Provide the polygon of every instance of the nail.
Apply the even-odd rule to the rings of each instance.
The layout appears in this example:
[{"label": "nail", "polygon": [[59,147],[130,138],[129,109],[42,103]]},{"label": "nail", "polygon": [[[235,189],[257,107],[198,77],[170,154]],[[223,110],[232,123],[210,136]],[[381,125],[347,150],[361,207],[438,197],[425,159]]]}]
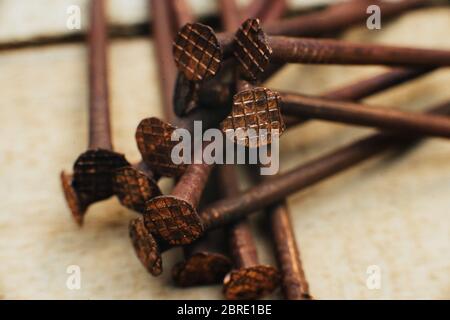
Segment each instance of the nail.
[{"label": "nail", "polygon": [[[171,50],[171,34],[166,30],[172,30],[171,25],[172,18],[178,8],[174,5],[181,5],[180,1],[171,0],[167,1],[149,0],[149,7],[152,12],[154,36],[151,40],[155,41],[156,55],[159,68],[160,80],[160,84],[163,94],[163,110],[166,117],[170,119],[174,119],[174,115],[171,104],[174,76],[177,71],[171,59],[167,59],[167,55]],[[145,208],[145,204],[149,199],[162,194],[157,184],[158,178],[142,160],[139,164],[132,166],[128,166],[117,169],[114,176],[114,191],[120,202],[124,206],[139,213],[143,213]],[[176,18],[179,20],[182,16]]]},{"label": "nail", "polygon": [[[235,69],[231,67],[229,68],[223,68],[214,78],[208,79],[202,82],[191,81],[186,78],[183,73],[178,73],[174,94],[174,110],[176,115],[180,117],[184,117],[196,109],[202,108],[212,111],[219,109],[231,111],[232,97],[235,92],[234,84],[231,80],[230,72]],[[229,59],[225,64],[230,61]]]},{"label": "nail", "polygon": [[198,206],[200,198],[213,166],[206,164],[192,164],[187,167],[185,172],[176,184],[170,195],[159,196],[147,201],[144,219],[146,225],[152,226],[151,229],[163,239],[170,239],[169,243],[173,245],[180,245],[192,243],[191,239],[195,239],[200,236],[195,225],[192,229],[192,234],[178,233],[179,226],[184,230],[188,230],[198,215],[196,210]]},{"label": "nail", "polygon": [[281,283],[284,298],[288,300],[307,300],[312,299],[309,290],[309,286],[304,273],[299,251],[286,201],[284,200],[269,207],[267,213],[269,216],[273,239],[278,263],[281,270]]},{"label": "nail", "polygon": [[201,122],[203,130],[217,126],[228,113],[228,109],[211,111],[203,108],[199,108],[183,118],[176,118],[172,123],[166,122],[154,117],[145,119],[140,122],[136,131],[136,139],[138,147],[144,161],[147,165],[157,176],[173,177],[177,177],[183,174],[186,169],[186,165],[177,165],[173,163],[171,156],[171,151],[174,146],[180,142],[176,141],[171,141],[171,137],[174,131],[178,128],[182,128],[192,133],[195,121]]},{"label": "nail", "polygon": [[[404,83],[429,73],[435,70],[434,68],[416,68],[412,69],[408,68],[393,68],[378,75],[361,80],[331,91],[327,93],[320,95],[321,98],[333,100],[348,101],[354,101],[359,100],[382,91]],[[297,117],[284,114],[285,123],[288,127],[292,127],[307,121],[308,119],[304,117]]]},{"label": "nail", "polygon": [[[372,4],[378,4],[385,19],[392,16],[428,3],[426,0],[408,0],[392,2],[380,1],[365,1],[358,0],[333,6],[321,11],[271,23],[265,28],[268,34],[275,35],[304,36],[314,36],[328,32],[334,32],[367,19],[367,7]],[[202,81],[215,76],[225,60],[232,56],[234,48],[234,33],[219,33],[215,34],[211,28],[202,24],[186,24],[179,32],[175,40],[173,49],[175,62],[180,72],[184,73],[187,79],[193,81]]]},{"label": "nail", "polygon": [[361,44],[338,40],[328,40],[270,36],[266,35],[257,19],[248,19],[235,34],[236,48],[234,52],[235,56],[239,62],[242,72],[250,79],[257,79],[271,63],[303,63],[334,64],[365,65],[369,64],[394,66],[398,65],[409,66],[450,66],[450,51],[412,48],[369,44]]},{"label": "nail", "polygon": [[[278,201],[292,193],[301,190],[348,168],[385,150],[387,145],[393,147],[401,145],[406,141],[414,142],[418,139],[413,138],[408,140],[403,138],[398,140],[393,136],[382,134],[376,134],[321,157],[275,178],[276,184],[265,182],[242,193],[238,196],[216,202],[203,211],[198,218],[197,224],[198,232],[201,233],[207,229],[217,227],[240,219],[244,216]],[[130,238],[138,258],[147,270],[154,276],[160,275],[162,271],[162,263],[161,254],[173,247],[158,236],[153,234],[154,230],[152,224],[146,225],[141,217],[130,222],[129,228]],[[432,109],[428,112],[444,115],[450,115],[450,100]]]},{"label": "nail", "polygon": [[[195,224],[199,235],[208,229],[216,228],[240,219],[249,214],[265,207],[282,199],[295,192],[299,191],[349,168],[383,151],[389,147],[401,146],[406,142],[415,142],[415,138],[406,139],[384,134],[376,134],[358,141],[331,153],[309,162],[288,172],[274,178],[269,182],[264,182],[242,193],[238,196],[229,198],[213,203],[200,213]],[[129,231],[133,246],[140,261],[151,274],[157,276],[162,272],[162,264],[161,253],[173,247],[165,241],[151,233],[155,231],[152,224],[145,225],[143,216],[130,222]],[[445,115],[450,115],[450,100],[428,112]],[[191,233],[192,225],[188,229]]]},{"label": "nail", "polygon": [[172,279],[177,286],[184,287],[217,284],[222,283],[225,276],[231,269],[232,265],[230,258],[228,258],[220,248],[218,243],[223,244],[223,236],[215,237],[208,234],[193,243],[183,247],[185,260],[176,264],[172,270]]},{"label": "nail", "polygon": [[163,103],[163,111],[166,119],[172,119],[175,117],[172,105],[172,98],[175,82],[177,70],[172,58],[171,59],[172,53],[172,29],[170,11],[168,4],[173,2],[171,1],[150,0],[150,7],[152,11],[153,27],[153,40],[155,43],[156,54],[160,87],[162,93]]},{"label": "nail", "polygon": [[226,135],[228,131],[236,132],[236,130],[240,130],[245,134],[241,135],[234,135],[235,139],[235,143],[249,147],[257,147],[272,143],[272,136],[275,131],[279,136],[284,132],[285,126],[283,118],[280,111],[280,97],[278,93],[264,88],[255,88],[242,91],[233,96],[232,112],[221,122],[221,129]]},{"label": "nail", "polygon": [[66,200],[76,222],[81,226],[87,209],[92,203],[109,198],[113,195],[112,177],[114,169],[129,165],[124,156],[113,151],[110,124],[107,78],[106,53],[106,26],[103,0],[92,1],[91,14],[91,24],[89,32],[89,82],[90,88],[89,111],[89,138],[88,151],[80,155],[75,162],[72,175],[62,172],[61,181]]},{"label": "nail", "polygon": [[[180,72],[177,78],[174,95],[174,109],[177,116],[184,116],[196,108],[209,108],[213,106],[216,108],[230,108],[232,102],[232,97],[235,92],[234,83],[230,79],[234,78],[230,75],[234,69],[234,60],[228,59],[222,63],[222,67],[215,77],[206,79],[205,81],[191,81],[186,78],[184,74]],[[252,4],[257,4],[257,8],[253,5],[244,12],[242,16],[248,16],[252,17],[260,13],[264,16],[261,21],[268,22],[272,22],[280,17],[283,11],[283,5],[287,3],[283,0],[271,0],[267,1],[253,1]],[[241,19],[241,14],[232,14],[225,18],[224,26],[226,30],[232,31],[238,27]],[[235,12],[237,8],[232,1],[222,0],[222,13],[229,11]],[[277,66],[276,70],[271,70],[265,73],[265,76],[269,77],[283,66]]]},{"label": "nail", "polygon": [[145,213],[145,202],[154,197],[161,195],[161,191],[157,185],[158,177],[154,176],[154,174],[142,160],[140,163],[132,166],[126,166],[115,170],[113,178],[113,187],[114,193],[117,197],[122,205],[136,212],[141,213]]},{"label": "nail", "polygon": [[[234,268],[223,280],[224,285],[223,290],[225,297],[232,300],[241,299],[256,299],[261,298],[271,293],[278,287],[279,281],[279,274],[276,268],[268,265],[264,265],[259,262],[257,250],[250,227],[246,219],[243,220],[229,227],[229,236],[230,248],[234,263]],[[239,188],[235,167],[231,165],[221,165],[219,168],[219,176],[221,193],[225,198],[239,196]]]},{"label": "nail", "polygon": [[286,114],[295,116],[341,122],[349,124],[364,126],[371,126],[382,129],[410,135],[421,135],[450,138],[450,118],[431,115],[404,112],[381,107],[369,106],[357,103],[337,101],[321,98],[317,98],[294,94],[281,94],[282,108]]},{"label": "nail", "polygon": [[[264,182],[235,197],[224,199],[211,204],[198,215],[189,215],[189,224],[185,223],[176,225],[172,222],[184,217],[160,216],[157,227],[159,234],[169,235],[169,237],[164,237],[166,241],[176,243],[178,239],[183,239],[185,244],[194,241],[197,235],[201,235],[204,231],[222,226],[242,218],[252,212],[259,210],[292,194],[354,165],[384,150],[388,147],[411,140],[410,138],[385,134],[377,134],[358,141],[337,151],[319,158],[288,172],[275,177],[268,182]],[[448,102],[439,109],[439,113],[448,113],[450,109],[450,103]]]}]

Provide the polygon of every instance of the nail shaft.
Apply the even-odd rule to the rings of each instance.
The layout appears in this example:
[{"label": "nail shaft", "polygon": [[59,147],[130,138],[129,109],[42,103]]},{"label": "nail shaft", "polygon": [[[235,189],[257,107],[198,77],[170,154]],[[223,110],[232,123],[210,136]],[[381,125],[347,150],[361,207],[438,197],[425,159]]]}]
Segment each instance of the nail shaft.
[{"label": "nail shaft", "polygon": [[183,0],[166,0],[170,10],[170,14],[173,19],[173,30],[177,30],[182,27],[182,26],[195,20],[191,9],[187,1]]},{"label": "nail shaft", "polygon": [[123,155],[112,151],[112,144],[108,98],[106,38],[105,4],[103,0],[96,0],[91,2],[91,22],[88,39],[89,53],[89,136],[88,150],[79,156],[73,165],[73,175],[62,172],[60,177],[65,197],[75,221],[81,226],[87,209],[92,203],[109,198],[114,194],[113,181],[114,169],[130,165]]},{"label": "nail shaft", "polygon": [[309,290],[309,286],[303,268],[300,255],[287,204],[284,200],[268,208],[267,214],[269,215],[272,234],[278,263],[281,270],[281,282],[284,298],[288,300],[297,300],[312,299]]},{"label": "nail shaft", "polygon": [[267,36],[267,42],[272,51],[273,62],[304,63],[335,64],[371,64],[415,66],[450,66],[450,51],[446,50],[423,49],[382,45],[353,43],[339,40],[322,39],[293,38],[278,36]]},{"label": "nail shaft", "polygon": [[172,58],[172,40],[171,36],[172,28],[169,8],[166,1],[156,0],[150,0],[153,23],[153,33],[159,71],[158,73],[160,86],[162,94],[163,106],[163,111],[166,119],[170,120],[175,118],[172,106],[172,97],[175,84],[175,79],[177,70]]},{"label": "nail shaft", "polygon": [[433,115],[429,115],[414,113],[410,113],[378,107],[368,106],[362,104],[329,100],[329,99],[309,97],[295,94],[282,94],[283,108],[286,114],[301,117],[343,122],[349,124],[367,126],[371,126],[400,133],[402,132],[409,135],[424,135],[448,138],[450,137],[450,119]]},{"label": "nail shaft", "polygon": [[91,25],[89,31],[89,74],[90,88],[89,129],[89,148],[92,149],[100,148],[108,150],[112,150],[111,132],[109,109],[109,101],[107,83],[107,56],[106,52],[107,40],[107,34],[105,18],[105,8],[103,0],[96,0],[92,2],[91,19]]}]

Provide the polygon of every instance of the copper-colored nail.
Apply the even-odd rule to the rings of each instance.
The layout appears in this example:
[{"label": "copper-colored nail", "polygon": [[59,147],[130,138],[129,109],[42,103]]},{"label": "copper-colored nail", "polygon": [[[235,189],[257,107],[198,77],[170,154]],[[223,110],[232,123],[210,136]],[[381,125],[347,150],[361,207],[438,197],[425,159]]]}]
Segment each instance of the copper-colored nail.
[{"label": "copper-colored nail", "polygon": [[[172,35],[174,34],[171,22],[176,10],[174,6],[181,5],[180,1],[172,0],[168,1],[150,0],[149,4],[152,14],[154,37],[156,55],[160,78],[160,85],[163,96],[163,112],[166,118],[171,119],[175,117],[172,106],[172,92],[174,88],[174,84],[176,69],[172,59],[167,58],[171,51]],[[150,199],[161,194],[156,182],[154,174],[146,163],[145,159],[137,165],[124,167],[115,171],[114,180],[114,186],[115,192],[120,202],[128,208],[143,214],[145,207],[145,202]],[[183,19],[183,14],[176,19]],[[190,14],[185,10],[186,15]]]},{"label": "copper-colored nail", "polygon": [[305,276],[295,236],[286,201],[285,200],[269,207],[268,211],[274,244],[279,267],[281,271],[281,284],[285,299],[290,300],[297,300],[312,299],[309,290],[309,286]]},{"label": "copper-colored nail", "polygon": [[[175,39],[173,52],[176,64],[180,72],[184,73],[188,80],[199,81],[215,76],[221,67],[223,61],[231,57],[234,47],[234,33],[221,33],[215,34],[210,27],[197,23],[185,25],[180,31]],[[405,0],[397,2],[355,0],[347,3],[337,5],[318,12],[272,23],[265,27],[268,34],[275,35],[304,36],[313,36],[327,32],[333,32],[358,22],[364,21],[367,17],[366,9],[369,5],[377,4],[383,13],[383,17],[386,18],[430,2],[426,0]]]},{"label": "copper-colored nail", "polygon": [[266,35],[257,19],[248,19],[241,27],[235,36],[236,46],[234,53],[241,66],[242,71],[251,79],[257,79],[271,63],[300,63],[355,64],[363,65],[368,64],[415,66],[450,66],[450,51],[401,47],[382,45],[352,43],[346,41],[297,38]]},{"label": "copper-colored nail", "polygon": [[[226,298],[234,300],[239,299],[257,299],[269,294],[275,290],[279,283],[279,274],[276,268],[268,265],[264,265],[259,262],[257,251],[249,224],[245,219],[229,227],[229,237],[230,247],[234,263],[234,269],[225,277],[223,290]],[[236,174],[235,169],[232,165],[223,165],[219,167],[219,177],[221,192],[225,198],[239,196],[239,187]]]},{"label": "copper-colored nail", "polygon": [[[206,164],[190,164],[175,186],[170,195],[159,196],[147,201],[144,220],[147,225],[159,235],[173,245],[181,245],[191,243],[200,236],[201,231],[196,220],[197,214],[197,209],[201,195],[208,179],[210,173],[213,166]],[[184,230],[190,230],[190,232],[177,232],[180,227]]]},{"label": "copper-colored nail", "polygon": [[367,106],[363,104],[337,101],[321,98],[317,98],[295,94],[286,94],[281,95],[283,111],[289,115],[294,115],[299,117],[312,118],[332,121],[336,121],[350,124],[376,127],[382,129],[410,135],[423,135],[450,138],[450,119],[440,116],[398,111],[381,107]]},{"label": "copper-colored nail", "polygon": [[[181,224],[175,225],[170,221],[159,220],[158,230],[160,234],[164,233],[177,235],[175,240],[181,238],[195,240],[192,236],[194,235],[193,228],[196,234],[201,235],[205,229],[218,227],[239,219],[252,212],[256,211],[284,198],[289,195],[344,170],[397,143],[411,140],[411,138],[386,134],[377,134],[361,140],[330,154],[326,155],[272,179],[268,182],[263,182],[236,197],[233,197],[219,201],[209,206],[198,215],[189,215],[192,225]],[[441,114],[449,112],[450,106],[448,102],[438,110]]]},{"label": "copper-colored nail", "polygon": [[[419,68],[415,69],[403,68],[393,68],[378,75],[357,81],[331,91],[319,96],[322,98],[333,100],[350,101],[359,100],[382,91],[404,83],[424,75],[434,70],[434,68]],[[287,116],[284,113],[284,118],[287,126],[290,127],[300,124],[308,120],[307,118],[303,117]]]},{"label": "copper-colored nail", "polygon": [[186,287],[193,286],[217,284],[221,283],[227,273],[231,270],[232,264],[230,259],[224,252],[221,247],[223,243],[223,238],[216,235],[207,234],[193,243],[183,247],[185,260],[176,264],[172,270],[172,279],[177,286]]},{"label": "copper-colored nail", "polygon": [[113,195],[112,177],[114,169],[130,165],[123,155],[112,151],[112,146],[107,81],[106,40],[106,26],[103,0],[94,0],[91,6],[91,24],[89,32],[89,78],[90,88],[89,111],[89,150],[79,156],[73,167],[73,176],[62,171],[61,180],[65,196],[74,218],[78,224],[82,225],[84,216],[89,205],[95,202],[106,199]]},{"label": "copper-colored nail", "polygon": [[[214,203],[200,213],[200,215],[192,222],[200,226],[200,233],[207,229],[219,227],[241,219],[245,216],[280,200],[293,193],[301,190],[323,180],[375,155],[390,147],[402,145],[406,142],[415,141],[415,138],[400,138],[385,134],[376,134],[358,141],[319,158],[281,175],[268,182],[264,182],[234,197],[224,199]],[[172,247],[168,243],[154,236],[152,226],[146,226],[142,217],[130,222],[130,236],[138,258],[150,273],[158,276],[162,270],[161,253]],[[432,109],[430,113],[450,115],[450,102],[447,101],[440,106]],[[191,234],[191,227],[188,227],[188,234]],[[184,228],[180,228],[179,232],[185,232]],[[174,225],[168,225],[165,227],[177,227]]]},{"label": "copper-colored nail", "polygon": [[235,143],[251,147],[256,147],[271,143],[274,130],[280,135],[285,131],[285,125],[280,110],[280,103],[278,93],[264,88],[254,88],[237,93],[233,98],[233,104],[231,112],[225,120],[221,124],[221,129],[225,134],[229,131],[243,130],[243,135],[235,134]]},{"label": "copper-colored nail", "polygon": [[114,193],[117,197],[122,205],[139,213],[144,213],[146,201],[156,196],[161,195],[161,191],[157,185],[158,177],[154,176],[153,172],[149,169],[145,163],[141,161],[140,163],[132,166],[126,166],[115,170],[113,180],[113,185]]}]

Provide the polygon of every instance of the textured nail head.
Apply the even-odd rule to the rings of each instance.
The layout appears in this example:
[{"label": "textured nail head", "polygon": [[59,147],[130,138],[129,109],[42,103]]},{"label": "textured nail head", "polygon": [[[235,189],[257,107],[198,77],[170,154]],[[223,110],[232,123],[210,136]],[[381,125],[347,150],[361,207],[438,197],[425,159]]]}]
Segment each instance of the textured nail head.
[{"label": "textured nail head", "polygon": [[279,285],[280,277],[277,269],[271,266],[259,265],[258,266],[254,266],[231,271],[224,279],[224,294],[227,299],[232,300],[253,299],[257,299],[274,291],[277,287]]},{"label": "textured nail head", "polygon": [[114,192],[123,206],[140,213],[144,213],[145,209],[145,203],[153,197],[161,195],[161,192],[155,180],[149,177],[141,171],[135,168],[129,166],[127,167],[123,167],[116,170],[113,180]]},{"label": "textured nail head", "polygon": [[253,89],[242,91],[234,95],[232,110],[230,114],[221,124],[221,130],[225,133],[230,130],[242,130],[243,135],[239,134],[234,135],[235,139],[235,143],[251,147],[256,147],[272,143],[272,130],[277,130],[279,136],[283,133],[285,129],[284,121],[280,111],[280,97],[278,93],[265,88],[253,88]]},{"label": "textured nail head", "polygon": [[157,234],[163,239],[172,245],[184,245],[192,243],[192,242],[203,234],[204,229],[199,216],[191,204],[182,199],[168,195],[156,197],[147,202],[144,218],[146,226]]},{"label": "textured nail head", "polygon": [[138,218],[130,221],[129,228],[129,235],[136,253],[136,254],[141,262],[145,267],[152,275],[157,276],[161,274],[163,270],[162,267],[162,261],[160,249],[158,244],[154,237],[148,231],[146,227],[142,218]]},{"label": "textured nail head", "polygon": [[208,26],[198,23],[187,23],[178,33],[174,42],[173,51],[175,62],[179,70],[184,73],[187,79],[193,81],[202,81],[215,75],[220,68],[222,60],[222,51],[218,40],[213,30]]},{"label": "textured nail head", "polygon": [[176,128],[173,126],[154,117],[142,120],[138,126],[136,133],[136,141],[143,160],[154,173],[160,176],[173,177],[177,177],[182,175],[186,169],[186,165],[178,165],[174,164],[171,158],[171,149],[179,142],[175,141],[171,141],[171,136]]},{"label": "textured nail head", "polygon": [[266,36],[260,25],[259,19],[247,19],[238,30],[235,36],[235,47],[234,54],[240,65],[241,74],[248,79],[253,80],[257,80],[270,64],[270,58],[272,51],[267,41]]},{"label": "textured nail head", "polygon": [[174,281],[178,286],[185,287],[200,285],[204,285],[221,283],[226,275],[231,269],[232,265],[230,259],[222,254],[207,252],[197,252],[191,256],[185,261],[176,264],[172,270],[172,277]]},{"label": "textured nail head", "polygon": [[70,175],[64,174],[61,175],[63,190],[70,209],[74,218],[79,225],[82,225],[85,212],[88,206],[94,202],[106,199],[110,197],[114,194],[113,187],[113,179],[114,171],[118,168],[130,165],[123,155],[109,150],[101,149],[94,149],[87,151],[79,156],[74,165],[72,178],[70,180]]}]

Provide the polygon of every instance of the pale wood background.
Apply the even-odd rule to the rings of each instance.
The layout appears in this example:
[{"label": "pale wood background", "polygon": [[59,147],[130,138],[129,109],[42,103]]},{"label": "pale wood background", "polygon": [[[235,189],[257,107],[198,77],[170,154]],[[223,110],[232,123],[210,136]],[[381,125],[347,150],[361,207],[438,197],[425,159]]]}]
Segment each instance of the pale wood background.
[{"label": "pale wood background", "polygon": [[[131,299],[222,298],[220,286],[178,290],[170,282],[170,267],[181,258],[177,249],[163,256],[167,273],[157,279],[149,276],[135,257],[127,235],[127,223],[135,215],[120,206],[115,198],[92,207],[87,216],[85,227],[80,230],[72,221],[60,189],[59,174],[61,169],[69,170],[76,156],[86,148],[87,120],[86,51],[83,43],[0,52],[0,120],[0,182],[0,299],[98,299],[102,298]],[[307,276],[314,296],[320,299],[450,298],[450,218],[450,143],[440,139],[431,139],[407,153],[385,154],[288,199]],[[134,139],[135,128],[142,117],[161,115],[153,44],[145,37],[112,41],[110,48],[110,85],[115,146],[131,160],[137,160],[139,156]],[[361,41],[450,49],[450,8],[416,10],[384,25],[381,31],[369,31],[362,26],[344,34],[343,38]],[[0,0],[0,42],[65,32],[65,5],[79,2],[85,8],[85,1],[20,1]],[[314,122],[287,133],[283,138],[281,151],[283,171],[371,132],[371,130]],[[378,67],[290,66],[269,83],[269,87],[308,93],[318,93],[381,71]],[[438,71],[411,83],[368,99],[369,103],[415,111],[449,98],[450,73],[448,69]],[[110,7],[110,20],[120,23],[134,23],[145,18],[145,1],[114,1]],[[257,218],[254,225],[262,260],[273,264],[269,237]],[[82,289],[70,292],[66,286],[66,267],[75,264],[82,269]],[[382,286],[380,290],[368,290],[365,284],[368,265],[379,265],[382,269]],[[196,11],[202,14],[215,10],[210,0],[196,1]]]}]

